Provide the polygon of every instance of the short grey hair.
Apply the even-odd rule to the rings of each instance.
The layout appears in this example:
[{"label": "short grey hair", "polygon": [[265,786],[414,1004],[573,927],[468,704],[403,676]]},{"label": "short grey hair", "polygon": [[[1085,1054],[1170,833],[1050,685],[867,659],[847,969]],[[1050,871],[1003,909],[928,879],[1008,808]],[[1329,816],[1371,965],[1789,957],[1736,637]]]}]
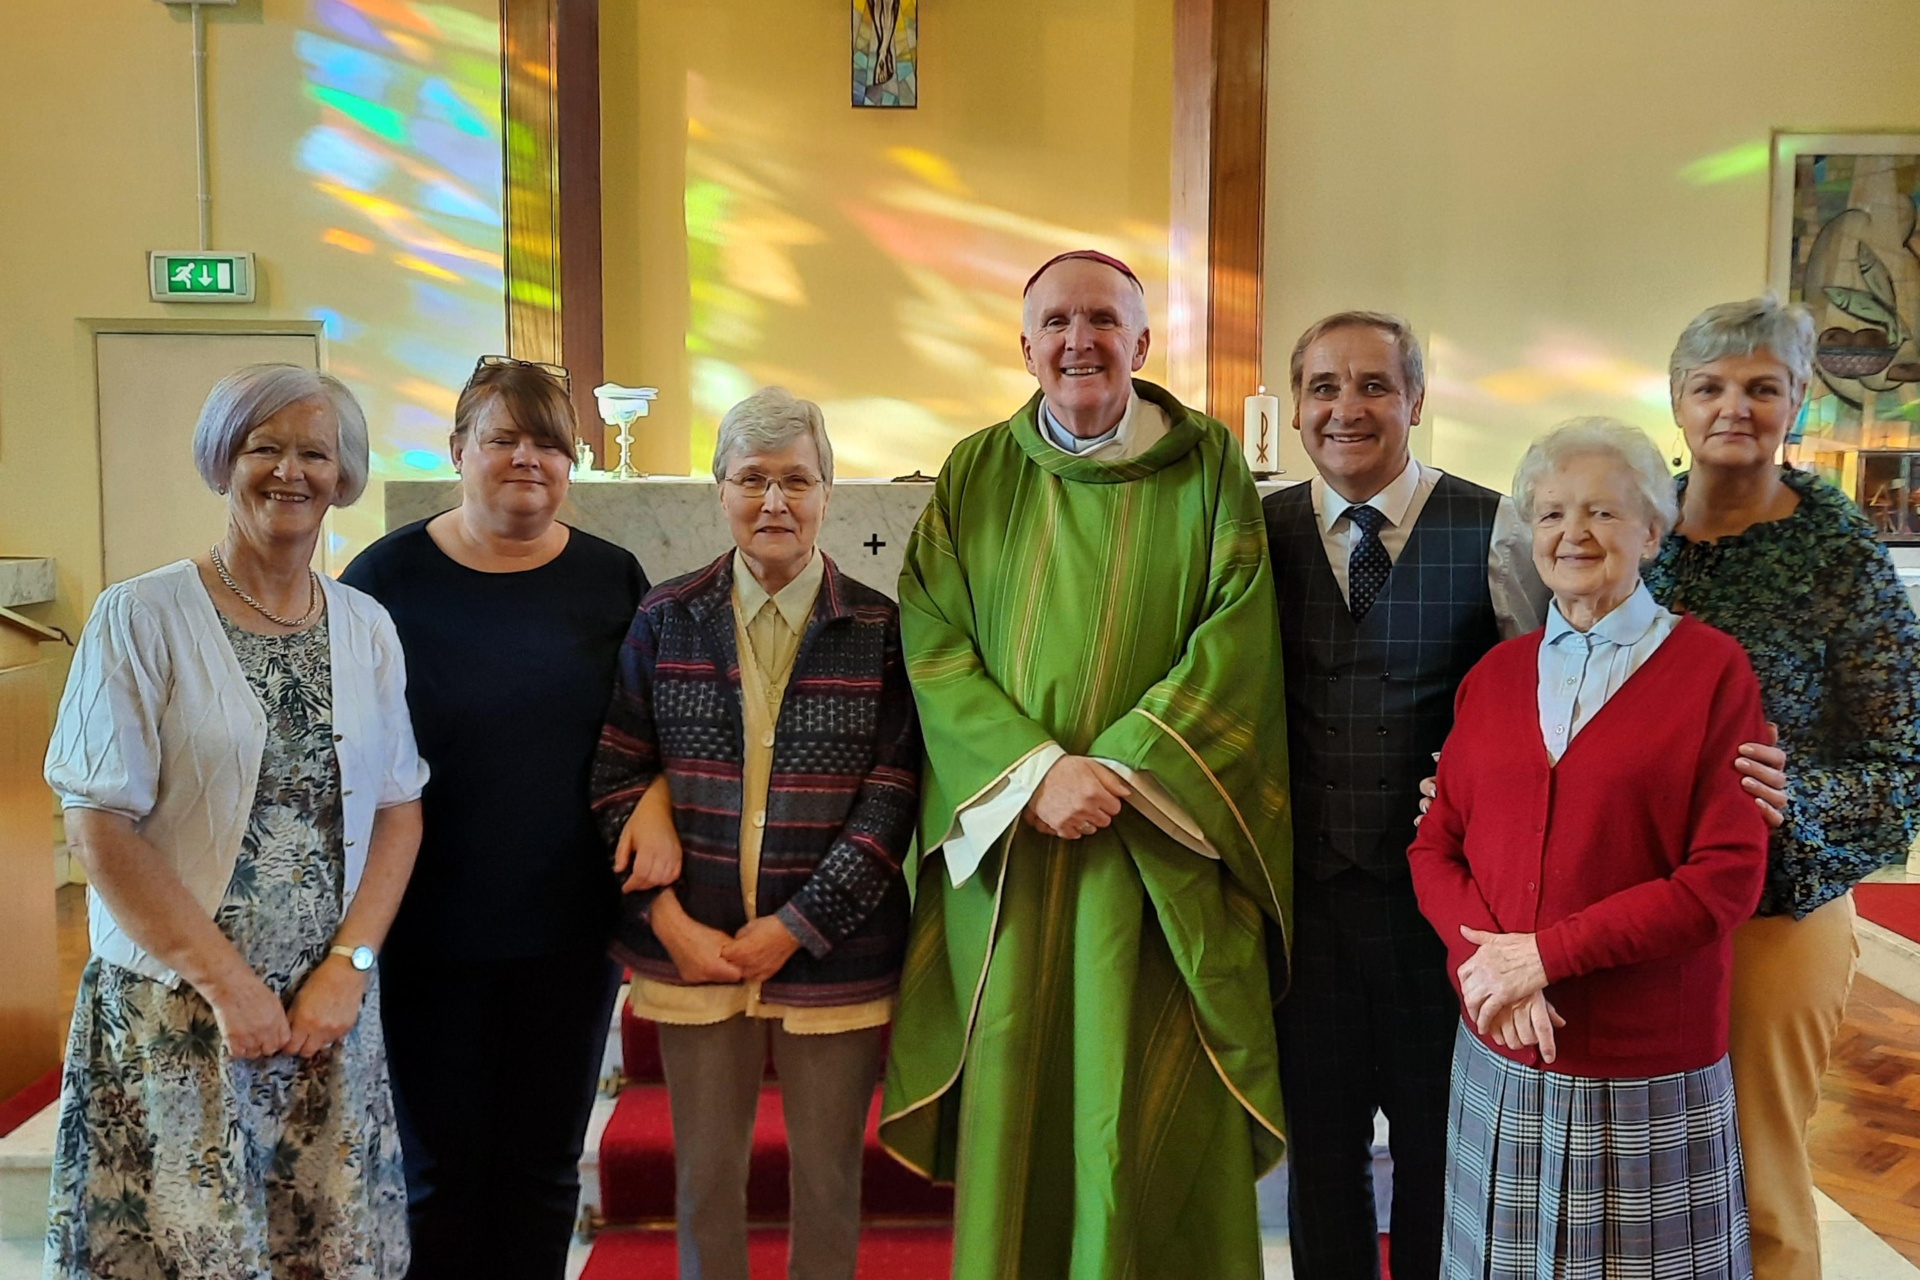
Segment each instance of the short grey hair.
[{"label": "short grey hair", "polygon": [[1424,393],[1426,377],[1422,350],[1410,324],[1405,318],[1395,314],[1368,310],[1349,310],[1330,315],[1314,323],[1301,336],[1294,346],[1290,360],[1290,385],[1296,400],[1302,388],[1305,353],[1314,343],[1329,332],[1348,327],[1371,327],[1388,333],[1395,341],[1399,354],[1402,374],[1409,399],[1418,401]]},{"label": "short grey hair", "polygon": [[732,459],[737,455],[766,452],[787,448],[803,438],[814,441],[824,482],[830,485],[833,480],[833,456],[822,410],[816,403],[797,397],[783,387],[771,386],[762,388],[731,407],[720,421],[713,458],[713,472],[716,482],[724,480]]},{"label": "short grey hair", "polygon": [[1783,305],[1772,292],[1757,298],[1715,305],[1701,312],[1684,328],[1670,359],[1670,393],[1677,399],[1686,377],[1699,368],[1729,356],[1745,356],[1761,350],[1769,351],[1787,367],[1796,395],[1804,392],[1810,381],[1815,351],[1815,326],[1811,311],[1802,304]]},{"label": "short grey hair", "polygon": [[1664,537],[1677,524],[1678,508],[1675,483],[1663,457],[1641,429],[1611,417],[1592,416],[1569,419],[1531,443],[1519,464],[1513,480],[1513,497],[1520,516],[1529,525],[1533,524],[1535,496],[1539,483],[1565,463],[1576,457],[1595,456],[1613,460],[1630,475],[1634,488],[1659,536]]},{"label": "short grey hair", "polygon": [[370,472],[367,421],[355,397],[343,382],[331,375],[293,364],[265,363],[244,366],[220,380],[207,395],[194,430],[193,449],[195,467],[209,488],[223,494],[230,481],[234,465],[250,433],[275,414],[293,404],[314,398],[326,402],[335,416],[339,440],[339,485],[333,506],[347,507],[363,494]]}]

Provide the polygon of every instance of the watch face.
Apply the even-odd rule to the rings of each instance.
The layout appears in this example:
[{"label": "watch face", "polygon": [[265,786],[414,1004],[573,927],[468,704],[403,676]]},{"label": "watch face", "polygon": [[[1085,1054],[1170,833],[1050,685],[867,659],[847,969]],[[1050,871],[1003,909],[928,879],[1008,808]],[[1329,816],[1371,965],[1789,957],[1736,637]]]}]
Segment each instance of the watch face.
[{"label": "watch face", "polygon": [[351,959],[351,964],[356,970],[364,972],[372,969],[375,959],[375,955],[372,949],[364,944],[353,948]]}]

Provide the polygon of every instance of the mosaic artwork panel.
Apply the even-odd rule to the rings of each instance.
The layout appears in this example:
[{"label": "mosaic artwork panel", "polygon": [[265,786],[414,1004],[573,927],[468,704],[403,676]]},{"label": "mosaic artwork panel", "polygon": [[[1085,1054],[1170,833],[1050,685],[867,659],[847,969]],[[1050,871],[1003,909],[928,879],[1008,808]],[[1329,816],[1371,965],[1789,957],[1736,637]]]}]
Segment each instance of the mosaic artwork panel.
[{"label": "mosaic artwork panel", "polygon": [[915,108],[918,102],[918,0],[852,0],[852,106]]}]

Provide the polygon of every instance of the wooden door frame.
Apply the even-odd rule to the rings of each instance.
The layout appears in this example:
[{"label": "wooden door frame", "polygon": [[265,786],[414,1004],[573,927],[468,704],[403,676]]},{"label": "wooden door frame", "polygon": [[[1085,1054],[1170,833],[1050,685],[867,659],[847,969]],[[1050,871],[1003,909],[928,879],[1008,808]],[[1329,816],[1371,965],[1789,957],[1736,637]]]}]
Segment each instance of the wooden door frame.
[{"label": "wooden door frame", "polygon": [[1268,0],[1175,0],[1174,118],[1171,166],[1169,308],[1175,323],[1169,350],[1170,380],[1177,395],[1241,431],[1243,401],[1262,381]]},{"label": "wooden door frame", "polygon": [[504,267],[508,355],[561,364],[569,369],[572,398],[583,436],[605,447],[593,388],[604,380],[603,296],[602,292],[598,0],[501,0]]}]

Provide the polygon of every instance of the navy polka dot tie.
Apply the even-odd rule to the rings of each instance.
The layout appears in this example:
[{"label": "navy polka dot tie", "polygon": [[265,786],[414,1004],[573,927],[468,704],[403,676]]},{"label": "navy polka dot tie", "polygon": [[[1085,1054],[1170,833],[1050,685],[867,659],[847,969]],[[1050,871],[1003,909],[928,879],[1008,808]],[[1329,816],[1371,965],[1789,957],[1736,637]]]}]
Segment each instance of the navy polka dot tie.
[{"label": "navy polka dot tie", "polygon": [[1350,505],[1343,514],[1360,531],[1361,536],[1350,557],[1348,569],[1350,612],[1356,622],[1363,620],[1384,587],[1393,563],[1379,536],[1379,530],[1386,522],[1386,516],[1376,508],[1368,505]]}]

